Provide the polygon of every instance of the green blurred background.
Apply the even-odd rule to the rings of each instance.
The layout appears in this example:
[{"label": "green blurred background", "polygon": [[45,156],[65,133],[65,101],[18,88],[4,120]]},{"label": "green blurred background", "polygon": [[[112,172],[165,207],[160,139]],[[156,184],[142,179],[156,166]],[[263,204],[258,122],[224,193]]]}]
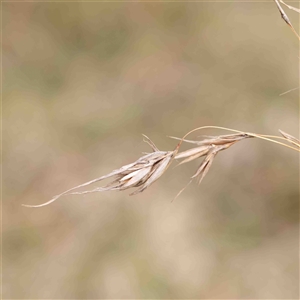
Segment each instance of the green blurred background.
[{"label": "green blurred background", "polygon": [[[185,3],[181,2],[163,3],[2,3],[3,139],[3,299],[113,299],[118,298],[299,299],[299,156],[291,150],[262,141],[246,140],[219,155],[200,187],[193,183],[175,202],[170,202],[194,173],[200,162],[195,162],[168,170],[161,179],[143,193],[130,198],[128,191],[64,197],[49,206],[37,209],[23,208],[21,204],[40,204],[69,188],[105,174],[139,158],[149,147],[142,142],[142,134],[147,134],[161,150],[172,150],[177,143],[166,135],[181,136],[197,126],[215,125],[264,134],[276,134],[279,128],[297,137],[299,121],[299,94],[297,90],[284,95],[280,94],[299,85],[299,55],[298,40],[281,18],[273,1],[246,3]],[[295,27],[299,27],[298,14],[287,11]],[[216,130],[205,130],[202,134],[217,135],[226,133]]]}]

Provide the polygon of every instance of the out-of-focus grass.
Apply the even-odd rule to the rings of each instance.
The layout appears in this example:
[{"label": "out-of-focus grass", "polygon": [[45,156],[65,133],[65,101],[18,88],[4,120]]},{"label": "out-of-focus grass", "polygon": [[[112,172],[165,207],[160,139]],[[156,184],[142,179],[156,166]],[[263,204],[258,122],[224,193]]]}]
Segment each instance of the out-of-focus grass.
[{"label": "out-of-focus grass", "polygon": [[[299,294],[298,243],[299,157],[291,151],[260,141],[246,141],[221,154],[200,187],[193,185],[175,202],[170,202],[198,167],[192,163],[167,172],[162,179],[142,194],[131,198],[125,193],[109,193],[63,198],[49,207],[38,209],[24,209],[19,204],[39,204],[68,188],[104,174],[138,158],[149,146],[142,144],[142,133],[146,134],[163,150],[171,150],[176,144],[165,135],[180,136],[196,126],[217,125],[266,134],[275,134],[278,128],[297,136],[299,120],[298,90],[280,97],[281,93],[298,85],[298,42],[281,19],[274,3],[123,3],[3,3],[3,213],[3,298],[58,298],[258,298],[296,298]],[[290,13],[293,24],[297,29],[297,19]]]}]

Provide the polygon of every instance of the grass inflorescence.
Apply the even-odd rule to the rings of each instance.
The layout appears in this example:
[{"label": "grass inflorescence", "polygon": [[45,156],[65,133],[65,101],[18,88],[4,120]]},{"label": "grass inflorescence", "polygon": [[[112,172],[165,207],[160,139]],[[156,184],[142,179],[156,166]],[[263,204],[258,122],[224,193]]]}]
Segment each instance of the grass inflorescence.
[{"label": "grass inflorescence", "polygon": [[[226,150],[238,142],[250,138],[257,138],[284,146],[296,151],[300,152],[300,140],[280,130],[279,131],[282,136],[273,136],[244,132],[227,128],[215,126],[204,126],[192,130],[182,137],[184,138],[170,137],[179,141],[174,150],[170,151],[161,151],[156,146],[148,137],[144,135],[144,141],[149,144],[152,149],[152,153],[148,153],[141,157],[133,163],[128,164],[105,175],[74,187],[54,197],[49,201],[38,205],[22,205],[26,207],[40,207],[48,205],[65,195],[80,195],[90,193],[108,191],[121,191],[133,188],[137,188],[129,195],[135,195],[142,192],[146,189],[162,176],[170,165],[175,160],[181,160],[179,165],[190,162],[199,158],[204,157],[196,171],[191,177],[189,183],[178,193],[176,197],[195,179],[200,184],[208,172],[217,154],[224,150]],[[190,134],[201,129],[217,129],[230,131],[234,133],[228,135],[210,136],[202,140],[189,140],[185,138]],[[299,40],[299,36],[281,5],[282,4],[286,7],[299,13],[299,9],[286,4],[283,0],[274,0],[283,20],[287,23]],[[78,192],[77,190],[109,178],[114,178],[109,184],[89,190]],[[192,144],[194,146],[187,150],[179,152],[182,143]]]},{"label": "grass inflorescence", "polygon": [[[245,139],[253,138],[257,138],[284,146],[296,151],[300,152],[300,140],[280,130],[281,136],[273,136],[244,132],[227,128],[215,126],[205,126],[191,130],[181,138],[173,137],[170,138],[180,140],[173,151],[161,151],[156,146],[148,137],[144,135],[144,141],[151,147],[152,152],[144,155],[132,163],[125,165],[120,168],[113,171],[108,174],[74,187],[54,197],[50,201],[37,205],[22,205],[26,207],[40,207],[48,205],[65,195],[80,195],[89,193],[109,191],[121,191],[133,188],[137,188],[129,195],[135,195],[142,192],[146,189],[162,176],[170,165],[175,160],[180,160],[179,165],[190,162],[202,157],[203,159],[196,171],[191,177],[189,183],[178,193],[176,197],[195,179],[200,184],[208,172],[217,154],[224,150]],[[203,129],[214,129],[225,130],[233,132],[232,134],[213,136],[208,136],[201,140],[189,140],[185,138],[193,132]],[[111,182],[106,185],[89,190],[78,192],[77,190],[109,178],[113,178]],[[182,142],[193,146],[190,149],[179,152]]]}]

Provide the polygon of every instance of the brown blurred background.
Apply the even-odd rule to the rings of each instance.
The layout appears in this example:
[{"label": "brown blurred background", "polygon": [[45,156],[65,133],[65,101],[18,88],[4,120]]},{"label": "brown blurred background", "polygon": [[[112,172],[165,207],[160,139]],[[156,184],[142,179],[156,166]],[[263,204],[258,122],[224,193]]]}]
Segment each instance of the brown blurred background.
[{"label": "brown blurred background", "polygon": [[[130,198],[128,191],[64,197],[49,206],[37,209],[23,208],[21,204],[39,204],[76,185],[100,176],[139,158],[149,147],[142,142],[142,134],[147,134],[161,150],[172,150],[177,143],[166,135],[181,136],[197,126],[216,125],[252,132],[277,135],[279,129],[298,136],[299,113],[298,90],[279,97],[282,93],[299,85],[299,55],[298,40],[283,22],[273,1],[246,3],[129,3],[2,3],[3,17],[3,201],[3,299],[100,299],[130,298],[281,299],[299,299],[299,156],[293,151],[264,141],[246,140],[219,155],[200,187],[193,183],[176,201],[170,203],[199,165],[197,161],[174,169],[170,167],[161,179],[143,193]],[[295,27],[299,27],[298,16],[295,12],[286,11]],[[213,135],[226,134],[223,130],[205,130],[200,134]]]}]

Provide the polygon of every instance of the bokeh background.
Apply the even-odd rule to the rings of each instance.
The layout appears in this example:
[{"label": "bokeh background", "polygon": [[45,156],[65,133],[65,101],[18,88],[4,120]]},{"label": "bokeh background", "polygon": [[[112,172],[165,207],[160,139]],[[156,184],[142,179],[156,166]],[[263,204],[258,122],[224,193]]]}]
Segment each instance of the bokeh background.
[{"label": "bokeh background", "polygon": [[[194,183],[175,201],[171,202],[199,165],[198,161],[175,168],[170,167],[161,179],[143,193],[132,197],[128,196],[129,192],[112,192],[64,197],[49,206],[37,209],[24,208],[20,204],[40,204],[69,188],[105,174],[139,158],[149,147],[142,142],[142,134],[147,134],[161,150],[172,150],[177,143],[167,135],[180,136],[198,126],[215,125],[264,134],[277,134],[278,128],[298,137],[299,115],[299,90],[279,95],[299,85],[299,55],[298,40],[281,18],[273,1],[246,3],[232,2],[100,3],[2,3],[3,179],[2,243],[3,299],[106,299],[127,298],[268,299],[299,299],[299,157],[296,152],[264,141],[246,140],[220,154],[200,186]],[[295,28],[299,28],[298,16],[295,12],[287,11]],[[207,135],[226,134],[218,130],[207,130],[200,133]]]}]

